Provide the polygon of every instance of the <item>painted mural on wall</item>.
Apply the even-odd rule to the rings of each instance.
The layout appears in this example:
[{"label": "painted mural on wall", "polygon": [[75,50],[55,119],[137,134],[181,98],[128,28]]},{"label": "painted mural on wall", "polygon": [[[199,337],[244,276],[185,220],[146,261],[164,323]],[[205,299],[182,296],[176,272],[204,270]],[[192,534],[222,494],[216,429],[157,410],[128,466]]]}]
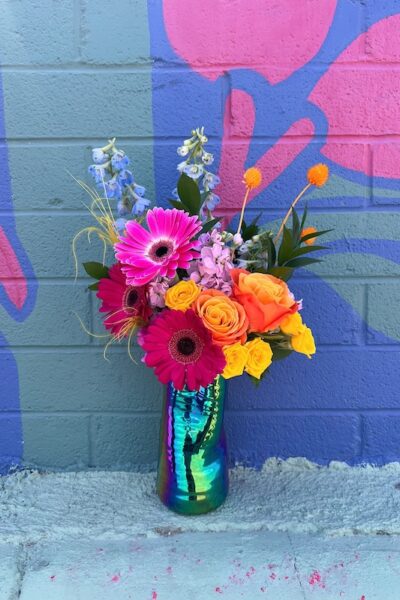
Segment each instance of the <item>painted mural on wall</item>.
[{"label": "painted mural on wall", "polygon": [[[251,200],[248,208],[255,214],[262,212],[264,221],[272,221],[281,214],[288,201],[302,185],[302,177],[308,166],[317,162],[327,162],[331,171],[330,185],[308,197],[314,220],[322,228],[334,227],[329,249],[335,254],[325,257],[325,267],[313,267],[304,272],[302,280],[296,282],[307,306],[314,306],[317,286],[321,319],[316,331],[317,341],[335,340],[348,321],[357,320],[366,344],[397,344],[400,340],[400,329],[393,303],[384,301],[392,294],[385,279],[379,289],[378,311],[370,309],[365,324],[366,301],[355,294],[356,284],[364,281],[362,276],[400,275],[400,240],[393,237],[393,221],[400,205],[400,146],[395,138],[400,131],[400,82],[392,64],[399,62],[400,5],[397,0],[381,2],[369,1],[332,0],[303,2],[258,0],[235,2],[186,0],[177,11],[174,0],[154,1],[150,18],[153,56],[160,57],[153,70],[153,95],[154,131],[156,136],[184,135],[195,125],[204,124],[215,145],[213,149],[219,158],[220,189],[214,190],[221,196],[220,213],[234,219],[240,208],[242,172],[252,164],[263,170],[263,186]],[[175,146],[155,148],[157,197],[168,197],[174,180],[164,166],[174,161]],[[315,360],[312,377],[322,382],[327,393],[344,374],[334,362],[327,375],[326,360]],[[346,389],[360,389],[360,369],[356,365],[346,371]],[[307,374],[300,364],[295,378],[299,396],[307,394]],[[288,376],[286,367],[277,364],[274,378],[264,396]],[[383,372],[369,382],[379,399]],[[359,343],[350,337],[340,339],[340,344]],[[355,285],[341,285],[346,278]],[[166,68],[162,61],[169,61],[170,73]],[[387,69],[377,69],[376,65],[387,65]],[[334,277],[339,272],[341,283]]]},{"label": "painted mural on wall", "polygon": [[25,320],[32,310],[35,302],[36,288],[32,267],[18,237],[13,209],[7,147],[5,140],[5,123],[1,79],[0,80],[0,258],[0,305],[3,310],[0,323],[0,412],[7,412],[8,418],[0,420],[0,474],[8,471],[10,467],[18,466],[22,462],[23,448],[22,419],[21,421],[17,363],[5,337],[1,331],[1,322],[5,319],[12,319],[18,322]]},{"label": "painted mural on wall", "polygon": [[[155,92],[154,109],[155,133],[160,136],[190,130],[194,120],[206,125],[212,137],[222,135],[222,144],[218,147],[221,202],[220,212],[233,217],[239,211],[238,200],[242,193],[241,173],[250,165],[258,166],[264,174],[263,185],[249,206],[257,212],[264,211],[264,219],[277,216],[299,185],[299,177],[309,165],[319,161],[327,162],[332,174],[330,185],[313,197],[319,225],[324,220],[336,229],[332,245],[337,255],[351,251],[353,259],[379,272],[382,261],[400,262],[399,240],[386,239],[386,231],[400,198],[400,146],[391,138],[400,128],[400,85],[393,71],[382,72],[368,66],[369,60],[386,64],[398,61],[400,52],[398,41],[400,18],[398,2],[369,2],[368,23],[363,22],[363,3],[331,0],[294,3],[290,0],[278,3],[258,0],[240,3],[187,0],[177,11],[173,0],[155,3],[151,17],[153,54],[169,61],[177,71],[171,79],[171,85],[163,85],[169,76],[155,66],[153,75]],[[161,165],[173,160],[174,149],[155,148],[156,175],[159,195],[167,198],[173,182]],[[398,341],[397,329],[389,319],[382,328],[382,318],[376,324],[372,314],[369,326]],[[340,209],[360,208],[363,218],[349,216],[341,214]],[[335,290],[332,284],[326,288],[326,303]],[[369,185],[373,177],[373,199],[369,197]],[[323,216],[330,209],[338,209],[333,216]],[[375,219],[373,212],[380,209],[379,219]],[[219,110],[221,101],[224,107],[222,119]],[[180,106],[172,115],[171,106]],[[343,310],[351,308],[344,301]]]}]

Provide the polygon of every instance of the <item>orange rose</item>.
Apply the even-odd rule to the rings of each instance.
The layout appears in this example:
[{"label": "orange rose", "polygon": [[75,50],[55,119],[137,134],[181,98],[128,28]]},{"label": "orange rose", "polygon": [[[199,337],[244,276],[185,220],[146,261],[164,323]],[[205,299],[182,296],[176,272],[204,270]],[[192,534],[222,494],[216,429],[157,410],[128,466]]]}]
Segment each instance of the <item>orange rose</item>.
[{"label": "orange rose", "polygon": [[206,328],[210,330],[214,343],[220,346],[227,346],[238,342],[243,343],[246,341],[246,334],[249,323],[244,308],[240,303],[233,300],[220,291],[211,289],[207,289],[202,291],[193,306]]},{"label": "orange rose", "polygon": [[231,269],[231,276],[234,284],[233,293],[234,298],[243,306],[249,320],[250,328],[249,330],[253,332],[264,332],[272,330],[278,327],[282,320],[288,315],[294,313],[298,310],[298,305],[291,295],[287,284],[283,281],[269,274],[251,273],[243,269]]}]

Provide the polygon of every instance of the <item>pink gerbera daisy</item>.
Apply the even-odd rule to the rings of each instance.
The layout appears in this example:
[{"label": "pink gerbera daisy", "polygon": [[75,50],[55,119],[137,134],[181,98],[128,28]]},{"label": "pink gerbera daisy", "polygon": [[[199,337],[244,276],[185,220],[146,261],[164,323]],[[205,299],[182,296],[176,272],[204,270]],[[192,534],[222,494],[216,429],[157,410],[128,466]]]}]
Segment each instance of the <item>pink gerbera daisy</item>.
[{"label": "pink gerbera daisy", "polygon": [[147,212],[147,220],[148,230],[135,221],[127,221],[125,235],[120,237],[120,242],[115,244],[116,256],[121,263],[129,284],[137,286],[143,285],[148,283],[158,276],[171,278],[175,276],[177,268],[187,269],[195,254],[194,250],[199,246],[198,241],[192,239],[200,230],[202,226],[197,216],[190,216],[182,210],[157,207]]},{"label": "pink gerbera daisy", "polygon": [[146,322],[151,314],[151,310],[148,304],[146,287],[135,287],[127,284],[125,275],[122,271],[120,263],[115,263],[109,270],[109,277],[100,279],[97,295],[102,301],[99,311],[108,313],[104,321],[105,327],[117,338],[122,338],[128,336],[133,327],[138,324]]},{"label": "pink gerbera daisy", "polygon": [[185,312],[173,310],[166,310],[155,317],[151,324],[140,331],[138,338],[139,343],[146,353],[143,360],[147,366],[152,367],[160,382],[167,384],[170,380],[177,390],[182,390],[186,386],[188,390],[193,391],[205,387],[214,381],[215,377],[223,371],[226,361],[221,347],[215,345],[212,341],[211,335],[197,315],[191,309]]}]

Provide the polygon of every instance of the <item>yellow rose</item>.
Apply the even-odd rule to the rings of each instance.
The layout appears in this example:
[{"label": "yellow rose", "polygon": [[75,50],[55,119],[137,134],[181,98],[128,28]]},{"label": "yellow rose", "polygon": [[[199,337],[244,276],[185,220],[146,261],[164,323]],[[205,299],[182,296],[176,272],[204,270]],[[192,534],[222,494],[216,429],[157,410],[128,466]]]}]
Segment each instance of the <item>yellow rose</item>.
[{"label": "yellow rose", "polygon": [[311,329],[303,325],[303,328],[301,332],[291,338],[291,344],[294,351],[305,354],[310,358],[312,354],[315,354],[316,348],[313,336]]},{"label": "yellow rose", "polygon": [[280,325],[280,328],[283,333],[289,335],[299,335],[302,331],[304,327],[300,314],[298,312],[293,314],[286,316]]},{"label": "yellow rose", "polygon": [[200,294],[201,290],[194,281],[190,280],[185,281],[181,281],[172,287],[168,289],[165,298],[165,303],[167,307],[171,309],[185,311],[190,307]]},{"label": "yellow rose", "polygon": [[259,379],[265,370],[269,367],[272,362],[272,353],[271,346],[260,338],[256,338],[251,341],[246,343],[244,347],[248,349],[248,358],[245,367],[245,371],[249,374]]},{"label": "yellow rose", "polygon": [[223,349],[226,361],[226,365],[222,375],[226,380],[233,377],[242,375],[248,358],[249,351],[247,347],[239,343],[234,344],[229,346],[225,346]]}]

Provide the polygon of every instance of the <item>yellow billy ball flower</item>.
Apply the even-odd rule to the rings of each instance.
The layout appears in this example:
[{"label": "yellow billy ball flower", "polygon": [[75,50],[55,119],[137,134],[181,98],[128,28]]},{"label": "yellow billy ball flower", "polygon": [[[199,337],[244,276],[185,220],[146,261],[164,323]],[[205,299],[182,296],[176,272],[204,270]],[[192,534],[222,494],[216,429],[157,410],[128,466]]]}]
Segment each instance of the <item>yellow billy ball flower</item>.
[{"label": "yellow billy ball flower", "polygon": [[303,325],[303,328],[301,332],[291,338],[291,345],[294,351],[305,354],[309,358],[316,352],[316,348],[315,343],[311,329]]},{"label": "yellow billy ball flower", "polygon": [[243,345],[238,342],[237,343],[224,347],[223,350],[225,357],[226,361],[226,365],[221,375],[226,379],[228,379],[233,377],[242,375],[247,361],[249,352],[247,348]]},{"label": "yellow billy ball flower", "polygon": [[327,165],[322,163],[320,163],[313,166],[308,170],[307,177],[309,184],[314,185],[317,187],[322,187],[327,182],[329,175],[329,169]]},{"label": "yellow billy ball flower", "polygon": [[281,322],[280,327],[281,331],[285,334],[293,336],[293,335],[297,335],[301,333],[304,327],[301,316],[297,311],[297,313],[291,314],[285,317],[283,321]]},{"label": "yellow billy ball flower", "polygon": [[272,352],[270,344],[269,344],[258,337],[249,342],[244,345],[248,350],[248,358],[245,367],[245,371],[249,374],[259,379],[264,372],[270,365],[272,362]]},{"label": "yellow billy ball flower", "polygon": [[186,311],[198,297],[201,291],[200,287],[193,281],[189,279],[190,280],[180,282],[168,289],[165,298],[165,303],[168,308],[176,310]]},{"label": "yellow billy ball flower", "polygon": [[244,176],[244,182],[249,189],[251,190],[258,187],[261,184],[262,180],[262,176],[261,172],[258,168],[254,167],[251,167],[245,171]]}]

